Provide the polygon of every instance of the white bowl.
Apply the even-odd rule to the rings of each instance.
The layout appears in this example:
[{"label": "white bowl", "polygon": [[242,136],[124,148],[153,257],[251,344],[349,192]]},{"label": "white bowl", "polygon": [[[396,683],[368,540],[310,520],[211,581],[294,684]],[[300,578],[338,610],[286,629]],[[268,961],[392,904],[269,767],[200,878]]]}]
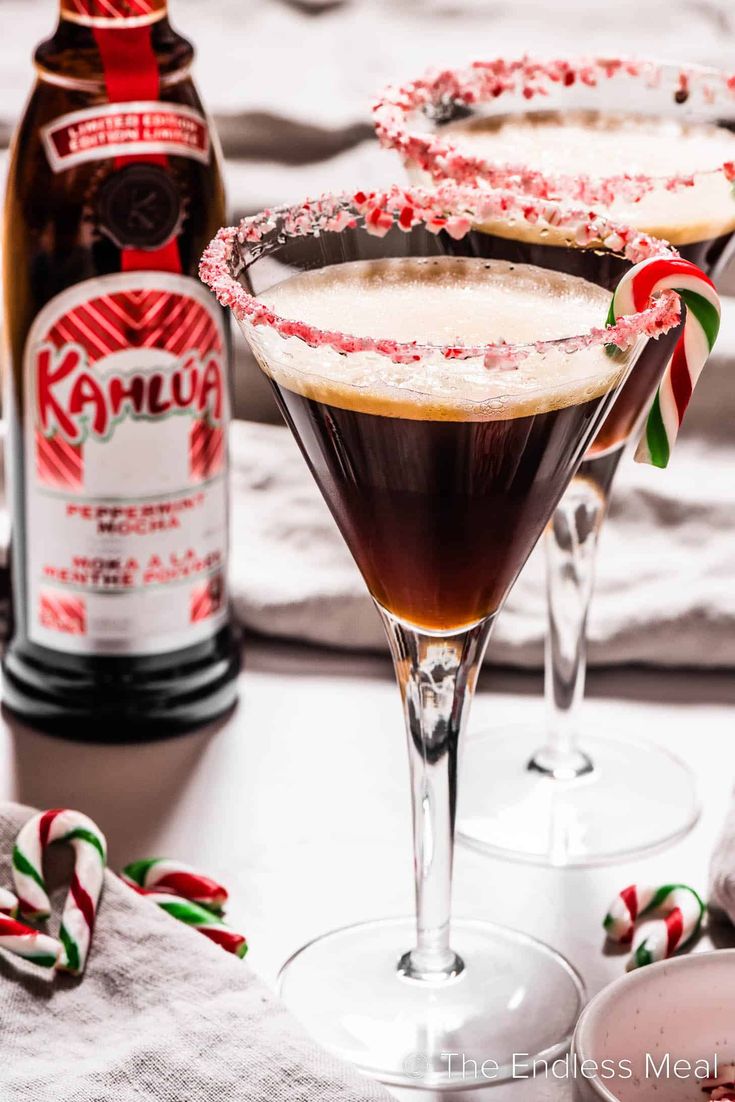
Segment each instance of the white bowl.
[{"label": "white bowl", "polygon": [[607,987],[590,1002],[579,1019],[572,1045],[575,1098],[583,1102],[704,1102],[701,1079],[728,1063],[735,1063],[735,949],[681,956],[631,972]]}]

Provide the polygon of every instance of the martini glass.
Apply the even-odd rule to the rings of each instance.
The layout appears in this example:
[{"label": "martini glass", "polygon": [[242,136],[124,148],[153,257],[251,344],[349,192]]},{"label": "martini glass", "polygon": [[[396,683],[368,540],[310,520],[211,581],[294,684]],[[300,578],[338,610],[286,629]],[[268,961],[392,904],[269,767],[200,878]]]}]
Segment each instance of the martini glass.
[{"label": "martini glass", "polygon": [[[446,70],[386,92],[374,110],[382,144],[400,151],[412,179],[430,182],[448,178],[477,186],[511,186],[534,196],[565,196],[591,204],[645,232],[657,233],[714,277],[726,267],[734,246],[735,84],[720,70],[619,59],[569,59],[547,63],[524,58],[480,61],[463,70]],[[505,740],[482,734],[472,738],[457,830],[464,841],[491,853],[544,864],[581,866],[615,861],[664,846],[687,833],[699,818],[699,804],[692,772],[669,751],[642,738],[585,725],[582,710],[585,683],[587,621],[593,588],[598,541],[618,464],[643,421],[654,392],[647,372],[633,372],[553,515],[545,536],[548,622],[545,651],[546,731],[529,724],[509,731]]]},{"label": "martini glass", "polygon": [[[583,986],[572,966],[550,948],[522,933],[473,919],[449,920],[459,747],[479,668],[495,616],[620,386],[650,337],[675,330],[681,315],[676,295],[664,294],[645,310],[615,324],[538,340],[536,312],[524,311],[528,338],[512,343],[476,339],[493,307],[493,278],[502,282],[501,318],[510,317],[518,289],[533,283],[536,306],[551,295],[553,315],[564,305],[567,270],[607,280],[647,253],[635,234],[629,234],[623,257],[621,235],[606,222],[547,203],[538,208],[507,193],[481,195],[449,186],[432,193],[395,188],[381,194],[335,195],[263,213],[219,234],[202,259],[201,278],[231,307],[273,388],[281,410],[368,586],[386,630],[402,700],[410,762],[416,909],[414,917],[368,922],[332,931],[299,950],[282,969],[282,996],[318,1041],[378,1079],[397,1085],[455,1089],[511,1078],[518,1053],[549,1059],[565,1051],[582,1002]],[[456,245],[479,237],[470,227],[481,222],[507,230],[532,218],[558,241],[539,271],[507,259],[508,237],[484,234],[484,257],[497,245],[490,260],[456,256]],[[418,333],[395,336],[407,312],[420,320]],[[457,298],[451,280],[471,277],[481,285]],[[440,343],[422,341],[423,326],[447,335]],[[314,321],[338,314],[340,329]],[[609,295],[586,283],[600,298],[603,318]],[[444,318],[449,300],[459,309]],[[369,316],[375,294],[381,307]]]}]

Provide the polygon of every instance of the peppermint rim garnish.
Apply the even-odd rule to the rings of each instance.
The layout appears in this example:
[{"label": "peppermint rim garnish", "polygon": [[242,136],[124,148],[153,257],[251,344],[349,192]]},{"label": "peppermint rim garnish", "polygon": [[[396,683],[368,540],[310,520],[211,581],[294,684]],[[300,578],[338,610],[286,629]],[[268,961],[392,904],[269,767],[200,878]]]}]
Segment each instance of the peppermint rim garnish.
[{"label": "peppermint rim garnish", "polygon": [[[608,205],[622,198],[634,203],[657,186],[673,191],[693,186],[694,174],[678,174],[659,176],[623,173],[595,178],[582,174],[561,174],[536,170],[527,164],[495,163],[459,150],[449,137],[419,129],[415,119],[419,113],[436,118],[446,117],[453,109],[497,101],[507,94],[519,95],[530,104],[543,100],[552,91],[582,85],[593,88],[620,75],[639,82],[646,88],[659,87],[668,71],[673,72],[672,97],[679,103],[698,96],[704,104],[712,104],[719,95],[735,101],[735,75],[700,66],[672,67],[654,61],[620,58],[577,58],[538,60],[526,56],[475,61],[465,68],[438,70],[400,86],[390,86],[373,106],[374,125],[381,144],[398,152],[405,162],[426,172],[435,179],[450,179],[460,184],[479,184],[494,187],[512,187],[534,196]],[[731,182],[735,181],[735,162],[727,161],[695,175],[722,174]]]},{"label": "peppermint rim garnish", "polygon": [[267,326],[284,338],[297,338],[312,347],[328,347],[344,355],[369,352],[380,354],[395,363],[413,363],[431,355],[450,360],[481,359],[488,369],[507,369],[533,352],[541,353],[552,347],[569,352],[607,343],[626,348],[642,337],[656,337],[676,326],[681,318],[680,300],[673,291],[665,291],[639,311],[580,335],[528,344],[443,345],[366,337],[320,329],[297,320],[281,317],[244,288],[237,277],[264,254],[275,252],[290,239],[356,229],[381,237],[396,229],[405,233],[420,225],[435,235],[444,232],[459,241],[475,227],[490,223],[532,225],[536,234],[553,231],[572,247],[605,249],[635,263],[654,257],[676,257],[678,252],[665,242],[613,221],[598,213],[504,190],[464,188],[447,181],[434,190],[394,186],[384,191],[326,194],[299,204],[277,207],[243,219],[237,227],[223,227],[204,252],[199,269],[200,277],[223,306],[230,307],[237,318],[255,326]]}]

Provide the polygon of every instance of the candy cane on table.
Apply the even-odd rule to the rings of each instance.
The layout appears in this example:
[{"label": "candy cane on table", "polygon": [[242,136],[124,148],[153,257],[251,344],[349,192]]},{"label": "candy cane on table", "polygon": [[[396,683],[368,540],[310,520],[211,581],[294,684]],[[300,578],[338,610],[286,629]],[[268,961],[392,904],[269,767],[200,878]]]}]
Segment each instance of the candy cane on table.
[{"label": "candy cane on table", "polygon": [[14,893],[4,888],[0,887],[0,915],[12,918],[16,918],[18,914],[18,900]]},{"label": "candy cane on table", "polygon": [[52,968],[56,966],[62,951],[62,944],[54,938],[30,927],[5,914],[0,914],[0,948],[45,968]]},{"label": "candy cane on table", "polygon": [[638,462],[648,463],[662,468],[666,467],[694,387],[716,341],[720,323],[720,300],[713,283],[696,265],[678,257],[654,257],[639,263],[623,275],[614,292],[608,321],[612,322],[622,316],[634,314],[645,308],[653,296],[662,290],[673,290],[679,294],[686,308],[684,330],[678,341],[671,360],[666,368],[648,415],[645,432],[639,443],[635,457]]},{"label": "candy cane on table", "polygon": [[[610,907],[603,924],[609,939],[620,944],[633,943],[632,954],[628,964],[628,970],[666,959],[688,944],[698,934],[707,907],[696,891],[687,885],[671,884],[658,887],[632,885],[620,892]],[[651,918],[659,918],[655,923],[647,924],[637,939],[633,941],[637,921]]]},{"label": "candy cane on table", "polygon": [[63,948],[57,963],[57,968],[80,975],[84,970],[93,932],[98,901],[102,889],[107,850],[105,837],[94,822],[81,812],[68,809],[52,809],[33,816],[22,828],[17,837],[12,859],[13,878],[21,915],[45,921],[50,915],[51,907],[43,875],[43,855],[46,848],[56,842],[67,842],[74,849],[75,863],[69,891],[63,908],[59,937]]},{"label": "candy cane on table", "polygon": [[215,913],[221,913],[228,899],[228,890],[211,878],[182,862],[164,858],[153,858],[133,862],[125,866],[120,877],[131,886],[167,891],[196,903]]},{"label": "candy cane on table", "polygon": [[17,896],[9,890],[0,886],[0,947],[13,954],[33,962],[42,967],[54,967],[61,951],[61,945],[56,939],[39,932],[17,920],[19,908]]},{"label": "candy cane on table", "polygon": [[135,891],[149,899],[172,917],[194,928],[226,951],[242,959],[246,955],[248,947],[246,938],[230,929],[218,915],[196,903],[172,893],[156,889],[143,888],[132,882],[126,881]]}]

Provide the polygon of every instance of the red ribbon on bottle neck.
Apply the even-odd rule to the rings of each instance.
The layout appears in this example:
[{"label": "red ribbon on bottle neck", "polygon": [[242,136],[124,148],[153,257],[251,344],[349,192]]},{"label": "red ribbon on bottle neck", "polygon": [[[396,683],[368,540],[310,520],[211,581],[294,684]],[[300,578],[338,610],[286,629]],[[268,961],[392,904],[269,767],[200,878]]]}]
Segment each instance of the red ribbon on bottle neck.
[{"label": "red ribbon on bottle neck", "polygon": [[[160,80],[157,59],[151,42],[152,26],[147,25],[139,27],[94,28],[93,32],[101,57],[109,102],[157,101],[160,93]],[[155,250],[124,248],[121,252],[121,271],[158,270],[180,273],[182,268],[177,239],[173,238]],[[148,163],[167,168],[169,160],[165,154],[149,153],[115,157],[115,168],[133,163]]]}]

